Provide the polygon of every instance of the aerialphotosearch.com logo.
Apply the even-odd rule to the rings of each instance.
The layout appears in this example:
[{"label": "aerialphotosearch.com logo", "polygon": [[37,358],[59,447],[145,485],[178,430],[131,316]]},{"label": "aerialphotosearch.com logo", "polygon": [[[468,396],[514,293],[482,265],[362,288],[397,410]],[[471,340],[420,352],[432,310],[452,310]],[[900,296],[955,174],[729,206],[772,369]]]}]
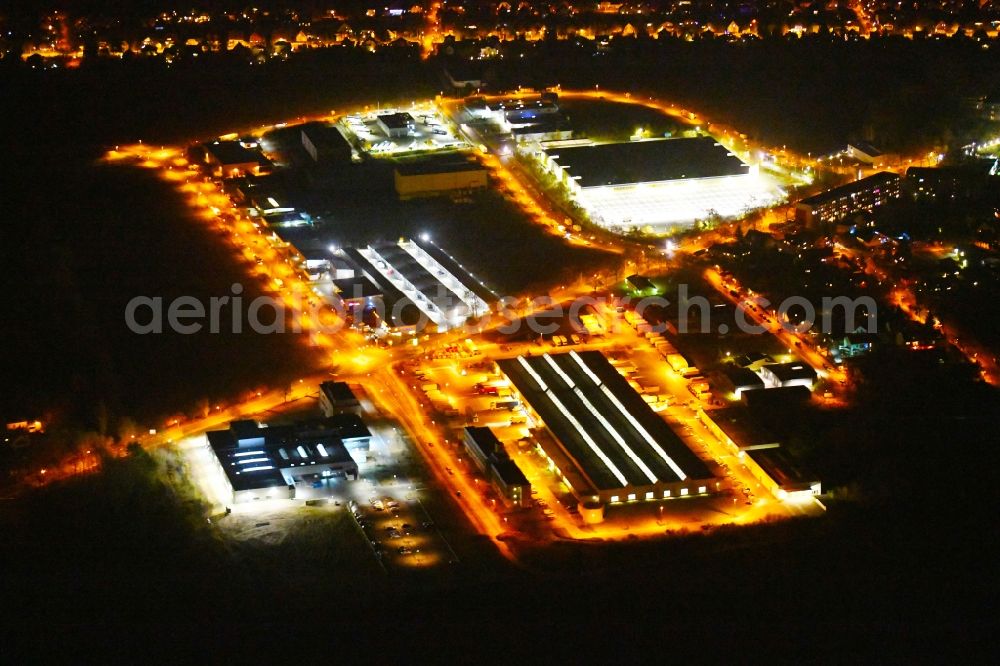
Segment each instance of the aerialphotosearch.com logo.
[{"label": "aerialphotosearch.com logo", "polygon": [[[734,333],[726,321],[713,326],[714,307],[705,296],[689,294],[688,284],[678,284],[676,310],[665,296],[628,297],[582,296],[568,302],[557,302],[548,296],[530,298],[502,297],[492,309],[470,307],[468,298],[464,299],[440,285],[436,294],[397,299],[387,311],[383,299],[364,294],[360,286],[329,300],[310,290],[293,289],[281,298],[267,295],[246,299],[243,286],[234,282],[228,294],[209,298],[207,302],[193,296],[183,296],[167,301],[161,296],[137,296],[129,301],[124,312],[127,329],[141,335],[171,332],[188,336],[206,331],[213,334],[251,332],[264,335],[310,332],[335,333],[363,316],[366,321],[411,327],[417,333],[435,325],[439,330],[461,328],[472,334],[494,327],[500,334],[511,335],[527,330],[538,336],[555,334],[566,323],[577,326],[581,316],[590,313],[613,313],[618,306],[632,307],[636,313],[651,322],[651,332],[665,332],[671,324],[678,333]],[[785,298],[775,309],[765,297],[755,296],[737,305],[731,319],[739,333],[762,334],[769,330],[758,322],[767,313],[767,321],[790,332],[803,333],[819,326],[820,332],[830,334],[839,330],[877,332],[877,304],[871,297],[823,296],[818,309],[812,301],[798,295]],[[622,322],[620,317],[607,316],[600,322],[610,334],[617,333]]]}]

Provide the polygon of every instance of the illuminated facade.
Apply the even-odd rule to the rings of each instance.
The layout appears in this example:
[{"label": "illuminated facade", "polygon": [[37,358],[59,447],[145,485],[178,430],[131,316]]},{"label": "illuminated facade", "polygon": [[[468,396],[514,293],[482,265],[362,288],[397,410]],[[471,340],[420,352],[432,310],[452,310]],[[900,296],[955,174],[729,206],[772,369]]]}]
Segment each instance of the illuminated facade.
[{"label": "illuminated facade", "polygon": [[504,503],[518,507],[528,507],[531,503],[531,487],[520,468],[510,459],[503,445],[496,437],[492,430],[486,427],[465,427],[463,434],[463,441],[466,450],[472,458],[481,472],[487,477]]},{"label": "illuminated facade", "polygon": [[402,200],[427,196],[435,196],[452,192],[487,188],[488,181],[486,170],[474,162],[462,159],[458,160],[437,160],[421,163],[402,163],[395,169],[394,178],[396,192]]},{"label": "illuminated facade", "polygon": [[408,135],[415,125],[415,121],[411,114],[404,112],[395,112],[397,113],[381,114],[376,117],[378,128],[388,137],[395,138],[404,137]]},{"label": "illuminated facade", "polygon": [[695,137],[551,148],[543,150],[543,162],[598,224],[617,230],[648,227],[657,228],[689,224],[711,216],[732,217],[751,209],[771,204],[780,197],[780,190],[752,166],[745,163],[711,137]]},{"label": "illuminated facade", "polygon": [[816,371],[810,365],[800,362],[777,364],[767,364],[760,367],[759,374],[766,387],[772,388],[801,386],[811,390],[817,379]]},{"label": "illuminated facade", "polygon": [[809,473],[803,470],[781,447],[747,449],[739,454],[740,460],[755,478],[777,498],[781,500],[794,499],[807,499],[821,494],[822,490],[820,481]]},{"label": "illuminated facade", "polygon": [[272,164],[262,153],[257,145],[246,145],[238,141],[215,141],[201,146],[203,156],[202,161],[216,177],[231,178],[248,175],[258,175],[270,172]]},{"label": "illuminated facade", "polygon": [[231,494],[231,502],[236,503],[268,499],[306,498],[326,495],[337,480],[357,480],[359,472],[358,463],[366,458],[372,434],[356,414],[342,414],[331,418],[285,426],[269,427],[250,420],[232,422],[227,430],[207,432],[207,439],[223,484]]},{"label": "illuminated facade", "polygon": [[869,212],[890,201],[899,198],[901,193],[901,180],[898,175],[890,172],[880,172],[873,175],[826,191],[802,200],[795,205],[796,219],[808,226],[825,223],[835,223],[853,214],[861,212]]}]

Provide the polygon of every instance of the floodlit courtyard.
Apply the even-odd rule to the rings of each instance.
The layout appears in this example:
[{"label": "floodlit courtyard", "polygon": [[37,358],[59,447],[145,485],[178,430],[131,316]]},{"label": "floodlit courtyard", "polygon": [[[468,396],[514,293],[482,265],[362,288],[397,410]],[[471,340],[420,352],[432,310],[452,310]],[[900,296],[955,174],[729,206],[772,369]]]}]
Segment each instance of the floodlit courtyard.
[{"label": "floodlit courtyard", "polygon": [[640,183],[622,186],[583,189],[578,196],[578,201],[599,225],[622,231],[632,227],[664,227],[690,223],[695,220],[706,218],[714,213],[724,217],[736,216],[750,209],[773,204],[784,196],[779,186],[764,175],[750,174],[742,176],[669,181],[656,183]]},{"label": "floodlit courtyard", "polygon": [[392,156],[402,154],[430,152],[462,148],[467,146],[466,142],[454,133],[454,128],[432,103],[424,103],[401,109],[389,108],[345,116],[340,120],[341,127],[356,138],[366,153],[373,156]]}]

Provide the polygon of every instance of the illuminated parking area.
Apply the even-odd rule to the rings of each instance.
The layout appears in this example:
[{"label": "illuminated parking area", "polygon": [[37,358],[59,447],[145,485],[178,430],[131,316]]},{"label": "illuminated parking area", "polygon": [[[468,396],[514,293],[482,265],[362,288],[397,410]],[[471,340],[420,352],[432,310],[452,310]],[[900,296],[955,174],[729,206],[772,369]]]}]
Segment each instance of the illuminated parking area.
[{"label": "illuminated parking area", "polygon": [[664,227],[689,224],[698,219],[704,219],[714,213],[724,217],[733,217],[753,208],[771,205],[783,198],[783,192],[765,176],[756,173],[737,176],[645,183],[611,187],[583,188],[576,198],[597,224],[618,230],[634,227]]},{"label": "illuminated parking area", "polygon": [[454,128],[444,117],[433,103],[422,103],[403,108],[387,108],[344,116],[340,120],[340,126],[356,139],[366,153],[374,157],[391,157],[395,155],[458,149],[468,147],[467,143],[454,132]]},{"label": "illuminated parking area", "polygon": [[706,494],[718,488],[707,467],[629,385],[600,352],[575,352],[500,360],[498,364],[554,437],[555,450],[546,452],[550,459],[564,461],[574,469],[560,470],[562,478],[583,479],[586,487],[570,487],[580,501],[597,499],[610,504],[642,500],[658,500]]}]

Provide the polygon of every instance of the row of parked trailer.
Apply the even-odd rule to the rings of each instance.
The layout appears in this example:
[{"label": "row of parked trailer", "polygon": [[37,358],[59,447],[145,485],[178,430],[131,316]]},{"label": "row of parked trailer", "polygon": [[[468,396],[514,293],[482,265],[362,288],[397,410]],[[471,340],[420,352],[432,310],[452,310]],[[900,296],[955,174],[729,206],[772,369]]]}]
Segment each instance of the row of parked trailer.
[{"label": "row of parked trailer", "polygon": [[634,311],[628,310],[625,314],[625,321],[647,340],[674,371],[688,379],[688,390],[696,397],[703,400],[707,400],[711,397],[709,384],[705,378],[701,376],[698,368],[692,365],[656,327],[642,316]]},{"label": "row of parked trailer", "polygon": [[698,374],[698,368],[689,364],[687,360],[660,331],[657,326],[648,321],[645,317],[632,310],[626,310],[624,314],[625,321],[640,334],[644,336],[675,372],[687,377]]}]

